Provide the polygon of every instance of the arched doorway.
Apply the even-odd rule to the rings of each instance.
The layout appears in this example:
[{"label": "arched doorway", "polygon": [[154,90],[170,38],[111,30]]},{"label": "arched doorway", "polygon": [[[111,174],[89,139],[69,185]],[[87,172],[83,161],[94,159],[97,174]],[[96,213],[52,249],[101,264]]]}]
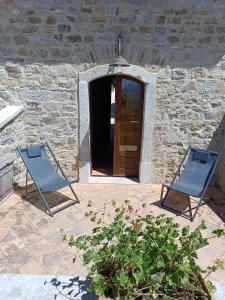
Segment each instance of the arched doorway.
[{"label": "arched doorway", "polygon": [[[121,95],[116,95],[118,106],[116,119],[121,121],[115,124],[114,131],[113,162],[113,167],[112,174],[122,176],[133,176],[134,171],[139,178],[140,183],[149,183],[151,180],[151,159],[153,131],[153,117],[155,94],[156,76],[140,67],[131,65],[127,67],[118,67],[112,68],[108,65],[102,65],[80,73],[79,76],[79,129],[80,149],[79,180],[85,182],[89,182],[92,170],[92,152],[91,145],[92,141],[91,114],[92,109],[90,105],[91,90],[91,86],[94,81],[101,78],[113,77],[118,81],[117,86],[121,86],[116,91]],[[129,104],[129,100],[124,101],[122,90],[126,90],[125,94],[129,93],[127,87],[130,84],[135,87],[136,93],[143,96],[138,98],[138,108]],[[136,144],[133,144],[134,140],[132,140],[131,134],[125,134],[130,131],[138,133],[135,140]],[[140,112],[135,114],[135,109]],[[123,132],[121,141],[121,131],[125,131]],[[130,170],[133,174],[129,174]],[[125,121],[128,117],[128,122]],[[118,137],[115,136],[117,132]]]},{"label": "arched doorway", "polygon": [[99,78],[91,82],[89,87],[90,91],[90,114],[91,166],[91,176],[118,176],[139,178],[139,168],[142,130],[143,112],[144,83],[137,79],[126,75],[112,75]]}]

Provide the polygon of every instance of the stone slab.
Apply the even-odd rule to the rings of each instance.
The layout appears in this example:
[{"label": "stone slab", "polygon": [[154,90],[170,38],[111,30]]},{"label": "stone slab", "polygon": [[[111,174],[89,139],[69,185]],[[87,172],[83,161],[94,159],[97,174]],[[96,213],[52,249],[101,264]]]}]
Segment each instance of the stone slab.
[{"label": "stone slab", "polygon": [[0,289],[1,299],[8,300],[38,300],[42,299],[47,300],[51,300],[55,299],[59,300],[72,299],[88,299],[92,300],[96,299],[95,295],[87,295],[86,288],[91,281],[84,278],[86,277],[72,276],[62,276],[40,275],[29,275],[7,274],[0,274]]},{"label": "stone slab", "polygon": [[[68,299],[66,298],[77,300],[81,299],[90,300],[95,300],[96,296],[93,294],[87,294],[86,289],[90,283],[90,279],[86,279],[85,277],[75,276],[64,276],[42,275],[32,275],[10,274],[0,274],[0,294],[4,296],[4,300],[38,300],[42,299],[49,300],[55,299],[60,300]],[[225,300],[225,282],[213,282],[217,289],[215,296],[216,300]]]},{"label": "stone slab", "polygon": [[216,300],[224,300],[225,298],[225,284],[224,282],[220,282],[217,281],[213,282],[217,290],[215,296]]},{"label": "stone slab", "polygon": [[24,109],[23,106],[8,106],[4,108],[0,111],[0,129],[13,119],[15,117],[21,113]]}]

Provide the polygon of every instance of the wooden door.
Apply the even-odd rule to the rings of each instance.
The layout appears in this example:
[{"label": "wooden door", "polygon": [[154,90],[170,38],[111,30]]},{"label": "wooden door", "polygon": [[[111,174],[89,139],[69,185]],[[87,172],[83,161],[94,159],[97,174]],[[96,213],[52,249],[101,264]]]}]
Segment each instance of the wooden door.
[{"label": "wooden door", "polygon": [[136,79],[127,76],[119,75],[116,78],[116,116],[114,140],[114,148],[113,171],[113,175],[117,176],[138,177],[139,173],[139,166],[141,142],[143,111],[143,106],[144,84]]}]

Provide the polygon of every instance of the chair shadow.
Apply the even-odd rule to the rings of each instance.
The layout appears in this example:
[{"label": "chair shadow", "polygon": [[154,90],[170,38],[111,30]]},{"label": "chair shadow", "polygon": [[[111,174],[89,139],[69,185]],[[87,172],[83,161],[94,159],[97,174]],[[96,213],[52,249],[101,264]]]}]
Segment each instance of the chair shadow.
[{"label": "chair shadow", "polygon": [[[14,188],[14,192],[23,199],[23,200],[49,215],[46,207],[44,202],[40,196],[38,191],[36,191],[30,195],[26,195],[26,188],[17,186]],[[72,199],[61,193],[56,191],[54,192],[46,193],[44,194],[50,208],[50,209],[54,208],[59,207],[69,201],[72,201]],[[27,186],[27,191],[30,192],[36,189],[36,186],[32,183]]]},{"label": "chair shadow", "polygon": [[210,198],[206,203],[215,214],[224,222],[225,222],[225,194],[217,187],[209,187],[207,193]]},{"label": "chair shadow", "polygon": [[[193,214],[198,203],[198,199],[193,199],[191,196],[191,198],[187,195],[177,191],[171,190],[170,190],[167,195],[165,203],[168,207],[161,208],[167,210],[176,215],[180,215],[182,213],[190,213],[189,205],[189,201],[191,201],[192,214]],[[225,221],[225,195],[219,188],[215,187],[209,187],[207,190],[206,194],[209,198],[210,199],[204,201],[205,205],[207,205],[224,223]],[[161,201],[160,200],[153,203],[152,204],[159,207],[161,203]],[[175,212],[173,208],[181,212]]]},{"label": "chair shadow", "polygon": [[68,281],[57,279],[56,277],[52,278],[49,282],[45,281],[44,284],[45,285],[49,284],[57,289],[53,299],[57,299],[59,295],[61,300],[61,296],[65,296],[65,299],[76,300],[80,299],[85,300],[93,300],[97,299],[95,294],[88,291],[88,288],[90,288],[92,282],[91,278],[87,277],[88,278],[81,279],[77,276],[78,277],[72,277],[67,280]]},{"label": "chair shadow", "polygon": [[[174,190],[170,190],[167,195],[166,198],[165,202],[164,204],[168,207],[163,207],[162,210],[164,209],[176,215],[180,215],[182,213],[190,213],[189,204],[190,198],[189,196],[182,193]],[[151,203],[154,205],[160,207],[161,202],[159,199],[158,201]],[[192,205],[194,201],[191,198],[191,203]],[[173,211],[175,210],[179,211],[177,212]]]}]

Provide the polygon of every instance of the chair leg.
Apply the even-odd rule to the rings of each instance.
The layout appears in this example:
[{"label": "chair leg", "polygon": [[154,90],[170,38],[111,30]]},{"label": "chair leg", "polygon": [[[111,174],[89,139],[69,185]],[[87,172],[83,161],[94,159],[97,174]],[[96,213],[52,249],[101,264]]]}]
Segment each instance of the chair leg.
[{"label": "chair leg", "polygon": [[192,211],[190,199],[189,197],[189,206],[190,216],[189,216],[184,213],[180,212],[175,209],[172,208],[165,205],[164,206],[165,201],[170,189],[167,186],[167,191],[164,197],[163,196],[164,189],[165,185],[163,183],[162,186],[160,198],[160,208],[168,208],[174,211],[184,217],[188,219],[192,222],[193,222],[196,216],[199,209],[202,204],[204,196],[201,197],[197,206],[195,210],[194,214],[192,214]]},{"label": "chair leg", "polygon": [[198,204],[195,210],[193,217],[191,217],[190,221],[193,222],[201,205],[202,205],[203,199],[203,195],[200,199]]},{"label": "chair leg", "polygon": [[168,187],[167,186],[167,191],[164,197],[163,198],[163,194],[165,185],[163,182],[162,186],[160,198],[160,203],[161,201],[160,206],[161,209],[164,205],[164,203],[166,199],[167,195],[169,191]]},{"label": "chair leg", "polygon": [[45,198],[44,194],[42,193],[38,186],[37,187],[37,188],[41,197],[44,202],[47,209],[51,217],[53,217],[53,215],[49,206],[46,199]]},{"label": "chair leg", "polygon": [[164,188],[164,184],[163,182],[162,186],[160,198],[160,201],[162,201],[163,194]]},{"label": "chair leg", "polygon": [[189,197],[189,201],[188,205],[189,205],[190,216],[190,220],[192,220],[193,215],[192,214],[191,201],[190,195]]},{"label": "chair leg", "polygon": [[80,201],[77,196],[74,190],[70,184],[69,187],[73,194],[76,200],[77,200],[76,203],[79,203]]},{"label": "chair leg", "polygon": [[25,198],[27,201],[27,197],[28,191],[27,190],[28,176],[28,170],[26,170],[26,180],[25,193]]}]

